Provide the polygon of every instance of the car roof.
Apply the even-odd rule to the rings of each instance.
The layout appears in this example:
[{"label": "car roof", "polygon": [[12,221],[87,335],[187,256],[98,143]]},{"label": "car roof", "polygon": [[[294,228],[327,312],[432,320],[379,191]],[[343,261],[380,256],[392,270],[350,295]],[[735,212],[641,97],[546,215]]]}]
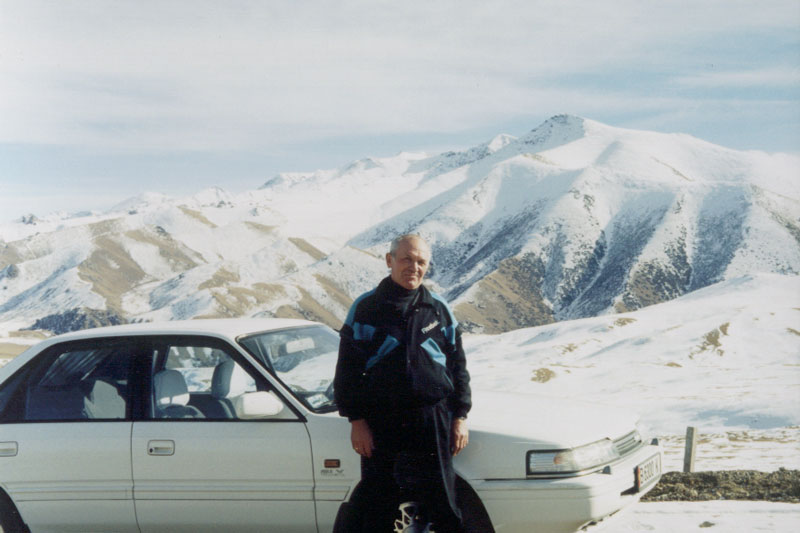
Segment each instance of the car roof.
[{"label": "car roof", "polygon": [[87,329],[68,333],[48,338],[33,346],[0,368],[0,384],[38,354],[52,346],[63,342],[76,341],[106,337],[144,336],[155,335],[206,335],[235,342],[238,337],[259,333],[295,327],[310,326],[324,326],[320,323],[298,319],[258,318],[237,318],[233,319],[204,319],[138,323]]},{"label": "car roof", "polygon": [[261,318],[233,318],[231,319],[204,319],[156,322],[137,323],[88,329],[60,335],[49,339],[56,342],[101,337],[145,335],[195,335],[202,334],[233,339],[245,335],[299,326],[320,325],[319,323],[297,319]]}]

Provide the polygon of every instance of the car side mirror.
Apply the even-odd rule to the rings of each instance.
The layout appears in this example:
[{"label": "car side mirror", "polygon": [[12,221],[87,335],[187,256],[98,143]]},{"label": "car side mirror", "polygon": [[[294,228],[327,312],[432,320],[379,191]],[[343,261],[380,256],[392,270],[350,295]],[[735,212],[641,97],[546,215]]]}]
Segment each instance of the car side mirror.
[{"label": "car side mirror", "polygon": [[244,393],[235,399],[234,405],[238,418],[243,419],[254,419],[274,417],[280,414],[284,408],[284,403],[271,392],[258,391],[254,392]]}]

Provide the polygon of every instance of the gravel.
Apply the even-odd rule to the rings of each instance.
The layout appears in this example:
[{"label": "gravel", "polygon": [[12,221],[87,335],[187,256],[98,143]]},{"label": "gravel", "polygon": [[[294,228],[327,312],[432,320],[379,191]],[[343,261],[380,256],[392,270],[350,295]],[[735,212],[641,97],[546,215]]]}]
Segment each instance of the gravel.
[{"label": "gravel", "polygon": [[751,500],[792,503],[800,503],[800,470],[790,470],[782,468],[770,473],[751,470],[714,471],[689,473],[675,472],[665,472],[656,486],[642,498],[642,502],[732,500]]}]

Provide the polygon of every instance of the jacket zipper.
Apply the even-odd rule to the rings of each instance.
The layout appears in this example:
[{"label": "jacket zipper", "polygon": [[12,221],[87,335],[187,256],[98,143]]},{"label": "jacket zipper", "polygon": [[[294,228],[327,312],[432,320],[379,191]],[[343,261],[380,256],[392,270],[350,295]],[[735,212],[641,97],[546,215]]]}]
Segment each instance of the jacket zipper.
[{"label": "jacket zipper", "polygon": [[415,323],[415,315],[419,312],[419,308],[415,306],[413,310],[405,319],[406,338],[408,339],[408,343],[406,346],[406,352],[405,356],[406,362],[406,373],[409,379],[411,377],[411,363],[410,352],[415,346],[417,341],[413,326]]}]

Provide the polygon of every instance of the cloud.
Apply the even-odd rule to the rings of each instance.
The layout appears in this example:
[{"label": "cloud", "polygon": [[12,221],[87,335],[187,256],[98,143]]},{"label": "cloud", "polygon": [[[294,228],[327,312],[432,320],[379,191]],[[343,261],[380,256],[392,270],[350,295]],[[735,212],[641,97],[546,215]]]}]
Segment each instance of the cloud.
[{"label": "cloud", "polygon": [[[420,2],[356,1],[154,1],[146,2],[5,0],[0,18],[0,117],[0,143],[60,145],[129,153],[188,151],[264,151],[337,139],[471,131],[531,119],[565,111],[613,122],[633,114],[682,116],[721,96],[689,90],[755,86],[760,80],[785,88],[797,83],[797,57],[771,56],[767,64],[757,48],[748,55],[741,53],[753,35],[763,40],[778,36],[796,44],[800,9],[796,1],[768,1],[757,6],[742,0],[677,1],[621,0],[613,2],[518,0]],[[726,68],[708,72],[711,62]]]},{"label": "cloud", "polygon": [[680,77],[674,80],[677,84],[689,87],[718,88],[724,88],[729,89],[733,87],[747,88],[752,87],[780,87],[793,88],[800,94],[800,67],[773,67],[763,69],[728,71],[711,71]]},{"label": "cloud", "polygon": [[[724,78],[685,70],[688,49],[712,35],[758,29],[785,29],[797,13],[796,2],[768,2],[757,9],[745,1],[663,2],[625,0],[609,4],[583,1],[415,2],[356,1],[336,2],[36,2],[6,2],[0,41],[7,53],[0,58],[0,74],[5,81],[0,102],[0,141],[89,145],[128,150],[194,150],[252,148],[339,136],[458,130],[477,124],[498,123],[521,115],[552,111],[581,111],[570,106],[591,99],[631,104],[631,93],[622,84],[600,95],[579,86],[553,88],[560,78],[578,74],[600,76],[622,64],[645,73],[654,67],[675,71],[681,84],[724,83]],[[652,95],[639,93],[636,105],[647,107]]]}]

